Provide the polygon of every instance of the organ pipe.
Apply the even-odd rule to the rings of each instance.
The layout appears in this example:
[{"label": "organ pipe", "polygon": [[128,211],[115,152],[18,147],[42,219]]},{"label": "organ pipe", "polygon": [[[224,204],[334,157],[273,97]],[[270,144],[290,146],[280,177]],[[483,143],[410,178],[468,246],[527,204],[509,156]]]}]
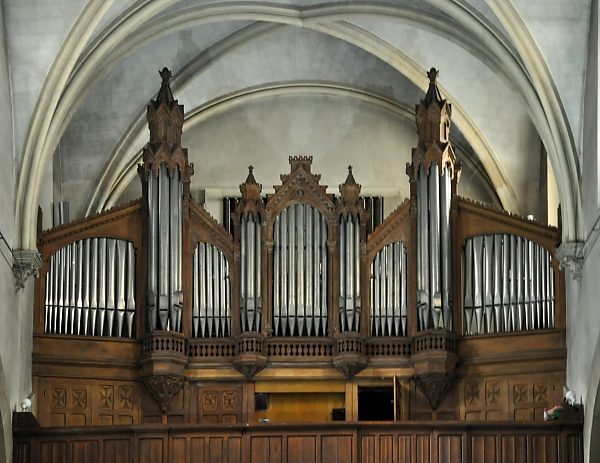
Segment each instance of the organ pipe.
[{"label": "organ pipe", "polygon": [[182,277],[182,193],[181,174],[177,165],[170,171],[166,164],[162,163],[158,169],[149,169],[147,182],[148,214],[148,326],[150,331],[159,330],[181,331],[183,304]]},{"label": "organ pipe", "polygon": [[406,250],[403,243],[396,242],[387,245],[376,254],[371,264],[371,299],[370,332],[371,336],[406,336],[407,316],[406,287],[407,283],[407,276],[406,272],[407,260]]},{"label": "organ pipe", "polygon": [[361,311],[360,290],[360,222],[359,217],[355,214],[350,214],[346,217],[342,216],[340,222],[340,239],[339,252],[340,262],[339,268],[340,276],[340,305],[339,309],[340,325],[341,331],[358,331],[360,328],[359,324]]},{"label": "organ pipe", "polygon": [[129,337],[133,336],[135,309],[135,253],[132,242],[111,238],[88,238],[67,245],[57,251],[50,257],[46,279],[44,327],[46,333],[56,334]]},{"label": "organ pipe", "polygon": [[440,167],[437,162],[433,160],[428,172],[423,164],[419,164],[417,194],[417,253],[418,257],[417,288],[419,329],[440,328],[451,329],[451,253],[450,212],[451,190],[451,176],[449,167],[445,164]]},{"label": "organ pipe", "polygon": [[273,316],[274,332],[276,336],[323,336],[327,334],[327,245],[327,225],[325,219],[317,209],[305,204],[296,204],[284,209],[275,219],[273,233],[274,240],[273,261],[274,286],[273,297]]},{"label": "organ pipe", "polygon": [[[464,292],[464,314],[465,322],[464,331],[466,335],[544,329],[553,327],[554,307],[554,294],[552,284],[554,276],[550,255],[545,248],[525,238],[506,234],[495,234],[469,238],[465,244],[464,257],[465,273]],[[474,307],[476,322],[472,322]],[[479,309],[481,301],[484,306],[484,310]]]},{"label": "organ pipe", "polygon": [[229,336],[231,332],[231,309],[230,305],[231,297],[230,275],[229,264],[222,251],[211,244],[201,242],[196,244],[193,255],[192,310],[192,337],[216,338]]}]

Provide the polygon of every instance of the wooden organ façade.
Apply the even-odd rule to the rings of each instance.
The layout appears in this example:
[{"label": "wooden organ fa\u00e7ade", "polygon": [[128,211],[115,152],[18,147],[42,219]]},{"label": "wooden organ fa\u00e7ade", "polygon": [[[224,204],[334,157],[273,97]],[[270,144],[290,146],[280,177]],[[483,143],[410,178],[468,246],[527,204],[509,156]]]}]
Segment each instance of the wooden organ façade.
[{"label": "wooden organ fa\u00e7ade", "polygon": [[[44,264],[37,283],[34,307],[33,373],[39,423],[43,426],[88,427],[151,424],[166,426],[230,424],[229,433],[238,423],[284,423],[373,420],[386,420],[430,426],[451,422],[458,427],[476,422],[535,424],[543,420],[543,410],[561,402],[566,360],[564,276],[555,257],[560,231],[465,199],[457,195],[460,167],[449,139],[452,106],[442,98],[436,84],[437,70],[431,69],[428,93],[416,108],[418,141],[407,169],[411,196],[369,233],[370,216],[351,168],[337,196],[328,193],[313,170],[312,157],[290,157],[290,169],[272,195],[264,196],[251,167],[230,216],[232,229],[230,233],[189,196],[193,168],[181,143],[183,108],[174,98],[169,85],[170,72],[164,69],[160,91],[147,110],[150,135],[139,170],[144,192],[141,200],[38,234]],[[580,430],[549,436],[551,450],[580,457]],[[430,435],[425,443],[412,436],[412,451],[430,451],[442,458],[443,451]],[[537,430],[512,443],[516,462],[520,441],[529,459]],[[16,433],[17,449],[29,455],[31,442]],[[461,440],[461,452],[475,452],[473,441]],[[505,440],[497,440],[499,459]],[[502,429],[490,438],[501,439]]]}]

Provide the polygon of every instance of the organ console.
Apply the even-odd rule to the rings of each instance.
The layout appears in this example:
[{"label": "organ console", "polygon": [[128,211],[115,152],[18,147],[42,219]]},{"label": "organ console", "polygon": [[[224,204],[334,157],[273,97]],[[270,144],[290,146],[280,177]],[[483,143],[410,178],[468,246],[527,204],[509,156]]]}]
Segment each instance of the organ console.
[{"label": "organ console", "polygon": [[[33,371],[41,425],[68,426],[156,423],[212,423],[329,421],[333,409],[345,409],[346,420],[357,420],[361,409],[373,406],[360,391],[392,388],[396,420],[533,421],[541,418],[544,408],[560,401],[565,377],[565,323],[564,278],[555,255],[561,231],[460,197],[457,192],[461,167],[450,142],[451,105],[438,93],[436,69],[429,72],[429,90],[416,109],[418,141],[407,167],[411,196],[384,219],[379,198],[363,199],[351,166],[337,196],[330,193],[314,172],[313,157],[290,157],[290,168],[272,194],[264,195],[251,166],[238,199],[226,198],[223,226],[190,197],[190,180],[194,170],[181,143],[184,108],[174,99],[169,84],[170,72],[164,69],[159,94],[148,106],[149,139],[139,171],[144,197],[129,204],[39,234],[39,246],[44,262],[36,290]],[[255,410],[254,393],[270,397],[265,410]]]}]

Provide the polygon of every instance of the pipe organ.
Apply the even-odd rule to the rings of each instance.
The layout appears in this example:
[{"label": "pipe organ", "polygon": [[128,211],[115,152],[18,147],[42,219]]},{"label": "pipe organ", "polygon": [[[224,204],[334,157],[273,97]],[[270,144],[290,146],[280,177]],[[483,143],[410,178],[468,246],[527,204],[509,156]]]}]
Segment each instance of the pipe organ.
[{"label": "pipe organ", "polygon": [[222,251],[210,244],[204,243],[197,243],[193,257],[193,294],[192,317],[192,336],[197,337],[226,337],[231,333],[231,320],[230,307],[231,294],[229,265]]},{"label": "pipe organ", "polygon": [[371,299],[370,332],[371,336],[407,336],[407,261],[406,250],[402,242],[395,242],[387,245],[377,253],[371,265],[371,280],[370,291]]},{"label": "pipe organ", "polygon": [[[382,198],[363,198],[351,167],[335,195],[314,171],[312,156],[290,156],[290,167],[270,194],[264,194],[251,166],[237,199],[224,199],[223,226],[189,195],[193,169],[180,142],[184,112],[171,93],[168,70],[163,70],[161,89],[146,111],[150,134],[139,169],[143,198],[95,216],[40,232],[39,247],[44,260],[35,300],[34,375],[42,424],[228,423],[269,419],[273,421],[329,420],[332,408],[344,408],[347,420],[357,420],[360,408],[377,408],[368,398],[392,387],[396,420],[537,420],[544,407],[559,401],[565,374],[564,276],[555,257],[561,231],[460,197],[457,188],[461,168],[448,139],[452,105],[442,98],[436,85],[437,71],[429,71],[429,89],[415,110],[418,140],[407,168],[411,196],[384,218]],[[255,408],[254,393],[270,395],[266,411]]]},{"label": "pipe organ", "polygon": [[49,257],[48,270],[45,284],[44,333],[94,336],[134,337],[135,299],[135,255],[132,243],[124,240],[104,238],[89,238],[73,242],[61,248]]},{"label": "pipe organ", "polygon": [[273,234],[274,239],[273,258],[273,327],[275,336],[325,336],[327,332],[327,245],[327,225],[325,219],[317,209],[305,204],[297,204],[286,207],[275,219]]},{"label": "pipe organ", "polygon": [[552,266],[550,253],[543,247],[525,238],[507,234],[495,234],[471,237],[467,240],[464,253],[465,277],[464,302],[465,334],[469,335],[552,328],[554,324],[554,271]]}]

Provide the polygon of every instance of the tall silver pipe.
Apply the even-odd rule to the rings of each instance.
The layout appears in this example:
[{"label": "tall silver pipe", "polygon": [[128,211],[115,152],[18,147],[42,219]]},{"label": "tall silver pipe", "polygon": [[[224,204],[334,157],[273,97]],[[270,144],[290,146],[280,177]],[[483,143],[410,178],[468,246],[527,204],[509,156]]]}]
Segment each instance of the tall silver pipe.
[{"label": "tall silver pipe", "polygon": [[306,228],[307,232],[306,241],[306,279],[306,313],[307,335],[310,336],[319,334],[313,331],[315,327],[314,319],[315,315],[314,306],[314,243],[313,234],[314,236],[313,216],[313,212],[312,208],[308,208],[306,212]]},{"label": "tall silver pipe", "polygon": [[101,336],[105,335],[106,298],[106,238],[99,238],[98,243],[98,254],[99,252],[98,261],[98,334]]},{"label": "tall silver pipe", "polygon": [[548,252],[543,248],[541,257],[542,261],[542,282],[540,292],[541,293],[543,318],[544,320],[543,325],[544,329],[549,327],[549,314],[548,287],[549,265]]},{"label": "tall silver pipe", "polygon": [[355,319],[354,328],[355,332],[360,330],[361,312],[362,312],[361,305],[360,282],[361,275],[360,272],[361,268],[360,261],[360,221],[358,215],[355,219],[354,232],[354,289],[355,287],[354,294],[355,298],[354,307]]},{"label": "tall silver pipe", "polygon": [[72,319],[71,315],[74,310],[73,306],[72,289],[73,271],[74,269],[72,263],[72,253],[73,249],[72,244],[65,246],[65,277],[63,282],[64,288],[64,309],[63,313],[61,333],[66,334],[70,334],[70,322]]},{"label": "tall silver pipe", "polygon": [[224,256],[222,252],[215,247],[215,252],[218,256],[219,268],[218,266],[218,271],[219,303],[219,313],[220,325],[221,329],[219,333],[220,336],[225,336],[227,328],[227,318],[228,318],[226,301],[225,300],[225,260]]},{"label": "tall silver pipe", "polygon": [[250,216],[246,223],[247,255],[246,276],[247,280],[246,287],[247,294],[246,301],[247,324],[249,332],[254,330],[255,306],[255,278],[256,280],[255,267],[256,244],[255,235],[255,225],[253,216]]},{"label": "tall silver pipe", "polygon": [[241,245],[240,256],[241,271],[240,278],[240,296],[241,318],[241,325],[242,331],[249,331],[248,322],[247,290],[247,276],[248,272],[247,265],[247,221],[245,217],[241,217],[241,224],[240,247]]},{"label": "tall silver pipe", "polygon": [[193,286],[192,309],[192,333],[193,337],[200,337],[199,328],[199,283],[200,285],[199,276],[199,245],[197,245],[194,251],[193,258]]},{"label": "tall silver pipe", "polygon": [[76,310],[75,334],[80,335],[81,333],[82,309],[83,301],[82,297],[83,271],[83,241],[79,241],[77,244],[77,268],[76,297],[76,303],[75,301]]},{"label": "tall silver pipe", "polygon": [[220,336],[222,331],[223,314],[221,310],[220,265],[219,253],[215,247],[211,245],[210,248],[212,255],[212,273],[211,273],[213,282],[212,287],[212,297],[213,303],[212,305],[213,309],[212,318],[214,325],[214,333],[215,337]]},{"label": "tall silver pipe", "polygon": [[[261,293],[261,281],[262,277],[261,256],[262,251],[261,246],[261,224],[258,219],[255,223],[255,237],[256,241],[255,248],[255,302],[255,331],[260,331],[261,327],[262,302]],[[229,264],[227,262],[227,270]]]},{"label": "tall silver pipe", "polygon": [[96,326],[98,302],[98,272],[99,266],[98,255],[98,238],[91,238],[91,256],[90,260],[91,278],[91,284],[90,289],[91,293],[90,302],[90,317],[91,319],[90,332],[91,336],[96,334]]},{"label": "tall silver pipe", "polygon": [[407,257],[405,248],[403,244],[400,246],[401,256],[401,288],[401,306],[402,328],[402,335],[405,336],[407,335]]},{"label": "tall silver pipe", "polygon": [[206,299],[208,281],[207,274],[206,244],[202,243],[197,244],[198,254],[198,260],[199,262],[198,267],[199,279],[198,277],[199,295],[200,300],[199,303],[199,337],[203,337],[206,335],[207,315],[207,297]]},{"label": "tall silver pipe", "polygon": [[290,253],[288,237],[288,231],[287,210],[283,210],[280,214],[281,221],[280,225],[281,239],[281,296],[280,319],[280,332],[282,336],[288,336],[288,307],[289,303],[288,292],[288,288],[289,284],[288,279],[291,269],[288,269],[288,261]]},{"label": "tall silver pipe", "polygon": [[550,272],[549,271],[548,286],[549,310],[549,327],[553,328],[555,324],[555,280],[554,271],[551,265],[551,260],[550,258],[548,263]]},{"label": "tall silver pipe", "polygon": [[523,271],[524,277],[523,292],[523,296],[525,316],[525,329],[529,330],[532,328],[531,323],[530,301],[531,277],[531,270],[530,249],[529,242],[523,238],[521,238],[523,245]]},{"label": "tall silver pipe", "polygon": [[327,335],[327,293],[328,271],[328,263],[327,234],[327,225],[324,217],[320,216],[321,228],[321,259],[322,267],[321,288],[320,292],[321,300],[320,308],[321,312],[321,323],[323,335]]},{"label": "tall silver pipe", "polygon": [[115,273],[116,275],[115,266],[116,262],[115,243],[115,239],[107,239],[107,303],[106,301],[107,309],[107,314],[106,335],[111,336],[114,328],[115,308]]},{"label": "tall silver pipe", "polygon": [[380,336],[381,318],[381,307],[380,303],[381,299],[380,297],[381,283],[381,252],[378,252],[375,257],[373,264],[374,288],[374,295],[372,303],[372,311],[373,315],[375,332],[375,336]]},{"label": "tall silver pipe", "polygon": [[515,237],[516,243],[516,262],[515,260],[517,287],[516,297],[517,317],[517,330],[523,330],[525,326],[524,321],[524,312],[523,279],[523,250],[522,239],[519,237]]},{"label": "tall silver pipe", "polygon": [[443,165],[441,181],[441,203],[440,222],[441,244],[441,263],[442,309],[444,321],[444,327],[449,330],[452,328],[451,304],[450,300],[451,296],[451,237],[450,224],[451,182],[450,173],[448,167]]},{"label": "tall silver pipe", "polygon": [[89,238],[84,240],[83,245],[83,273],[84,277],[83,284],[83,297],[82,301],[83,313],[82,327],[83,335],[88,335],[88,329],[90,305],[90,251],[91,241]]},{"label": "tall silver pipe", "polygon": [[510,265],[511,261],[510,250],[510,239],[509,235],[505,234],[502,237],[502,300],[503,328],[505,332],[511,331],[511,324],[512,322],[510,308]]},{"label": "tall silver pipe", "polygon": [[168,287],[169,303],[168,309],[169,311],[169,324],[170,330],[177,331],[177,323],[178,307],[175,293],[177,290],[178,246],[177,244],[178,238],[177,234],[179,221],[177,204],[178,200],[178,168],[175,166],[170,177],[168,177],[169,191],[168,195],[169,201],[168,209],[169,213],[168,217],[169,243],[168,249],[169,257],[168,279],[169,283]]},{"label": "tall silver pipe", "polygon": [[515,235],[510,236],[511,244],[511,315],[512,322],[514,331],[520,330],[519,302],[518,295],[519,278],[518,239]]},{"label": "tall silver pipe", "polygon": [[442,308],[440,280],[440,195],[439,181],[440,181],[439,167],[436,163],[432,163],[430,168],[429,179],[429,206],[430,226],[429,230],[430,246],[430,256],[431,264],[429,268],[430,278],[430,307],[432,318],[434,328],[439,328],[442,314]]},{"label": "tall silver pipe", "polygon": [[280,274],[281,260],[280,249],[281,245],[280,222],[280,217],[279,214],[276,218],[274,226],[274,238],[275,244],[273,248],[273,270],[274,274],[273,283],[273,328],[275,336],[279,336],[280,310],[280,298],[281,278]]},{"label": "tall silver pipe", "polygon": [[418,267],[421,278],[420,284],[417,289],[417,303],[419,308],[418,312],[421,331],[422,330],[429,328],[429,313],[430,309],[429,304],[429,271],[430,267],[429,262],[429,236],[428,191],[428,176],[422,163],[419,169],[418,213],[418,229],[419,257]]},{"label": "tall silver pipe", "polygon": [[61,250],[59,250],[54,253],[53,257],[54,267],[54,302],[53,307],[52,318],[50,322],[50,332],[56,334],[58,313],[60,305],[60,299],[61,295],[60,288],[60,268]]},{"label": "tall silver pipe", "polygon": [[402,273],[401,272],[402,263],[400,251],[400,242],[391,243],[392,248],[393,262],[393,300],[392,304],[393,310],[393,335],[398,336],[402,335],[400,330],[401,328],[401,305],[400,282]]},{"label": "tall silver pipe", "polygon": [[58,279],[59,289],[59,302],[56,317],[55,329],[54,333],[63,333],[62,329],[63,313],[65,305],[66,295],[65,295],[66,255],[66,248],[59,249],[59,275]]},{"label": "tall silver pipe", "polygon": [[135,253],[133,243],[129,242],[127,245],[127,289],[126,310],[126,314],[128,333],[128,337],[133,337],[134,333],[135,302]]},{"label": "tall silver pipe", "polygon": [[321,323],[321,309],[320,284],[321,278],[320,267],[321,261],[320,257],[321,235],[321,217],[319,212],[317,209],[313,209],[313,231],[314,235],[313,246],[313,290],[314,296],[313,300],[314,308],[313,314],[315,326],[315,331],[316,335],[321,336],[325,335],[325,329]]},{"label": "tall silver pipe", "polygon": [[305,256],[304,243],[305,230],[304,221],[305,209],[307,206],[300,204],[295,205],[296,211],[297,243],[297,312],[296,312],[298,328],[298,333],[301,337],[304,331],[305,319],[305,299],[304,290],[305,292],[304,277],[305,270],[304,261],[304,254]]},{"label": "tall silver pipe", "polygon": [[123,326],[125,318],[126,301],[125,303],[126,281],[125,277],[126,273],[127,256],[126,251],[127,243],[122,240],[117,240],[117,283],[116,306],[116,336],[123,336]]},{"label": "tall silver pipe", "polygon": [[[230,304],[231,296],[230,277],[229,262],[225,259],[225,278],[224,282],[225,292],[226,321],[227,334],[231,337],[231,302]],[[257,326],[259,330],[260,327],[260,310],[258,313]]]},{"label": "tall silver pipe", "polygon": [[347,270],[346,257],[347,252],[346,245],[346,220],[342,215],[340,223],[340,232],[339,255],[340,262],[339,267],[339,307],[340,327],[342,332],[346,331],[346,302],[347,296],[345,287]]},{"label": "tall silver pipe", "polygon": [[473,269],[474,265],[473,258],[473,239],[469,239],[466,241],[465,254],[465,295],[464,304],[465,322],[466,334],[474,334],[472,324],[474,308],[473,279]]},{"label": "tall silver pipe", "polygon": [[493,315],[493,270],[494,266],[493,257],[493,235],[485,235],[484,240],[484,250],[483,254],[484,262],[483,266],[484,278],[484,311],[486,330],[488,333],[493,332],[492,313]]},{"label": "tall silver pipe", "polygon": [[540,246],[534,243],[533,250],[533,296],[533,309],[535,322],[534,327],[538,329],[542,328],[542,318],[540,310],[540,282],[541,278],[540,265],[540,260],[539,256],[540,252]]},{"label": "tall silver pipe", "polygon": [[53,279],[53,256],[54,255],[50,256],[48,270],[46,274],[45,295],[44,320],[44,332],[46,333],[50,332],[49,327],[50,324],[49,321],[51,318],[52,305],[51,301],[52,297]]},{"label": "tall silver pipe", "polygon": [[169,252],[170,248],[169,235],[169,179],[166,165],[161,164],[158,181],[158,200],[159,206],[158,215],[159,231],[158,229],[159,239],[158,255],[159,259],[157,271],[158,279],[158,327],[162,330],[169,330],[169,310],[170,306],[169,295]]},{"label": "tall silver pipe", "polygon": [[148,174],[148,210],[149,214],[148,247],[148,291],[147,295],[148,301],[148,326],[151,332],[156,331],[157,315],[157,272],[158,258],[157,254],[158,238],[158,178],[151,169]]},{"label": "tall silver pipe", "polygon": [[177,316],[177,331],[182,332],[183,302],[183,288],[182,265],[183,239],[183,216],[182,212],[183,190],[183,186],[180,180],[179,172],[177,169],[177,182],[178,186],[177,205],[177,214],[178,218],[177,225],[177,247],[176,288],[175,295],[178,309]]},{"label": "tall silver pipe", "polygon": [[494,285],[493,294],[494,320],[494,332],[500,332],[501,328],[501,302],[502,280],[502,235],[496,233],[493,237],[493,248],[494,270],[493,281]]},{"label": "tall silver pipe", "polygon": [[473,238],[473,279],[475,322],[474,333],[479,334],[483,333],[483,318],[484,300],[485,296],[482,291],[483,291],[484,272],[483,261],[484,250],[483,249],[483,237],[479,236]]},{"label": "tall silver pipe", "polygon": [[394,264],[393,243],[384,248],[386,257],[386,295],[385,299],[386,313],[386,327],[388,336],[392,336],[393,319],[394,315],[393,294],[393,288],[394,284],[393,277],[393,266]]},{"label": "tall silver pipe", "polygon": [[288,214],[288,229],[289,251],[289,267],[290,269],[288,281],[289,285],[289,294],[288,321],[290,329],[290,335],[294,335],[296,326],[297,308],[296,290],[297,274],[298,269],[296,263],[297,246],[296,223],[296,219],[294,206],[290,206],[286,210]]},{"label": "tall silver pipe", "polygon": [[346,330],[351,332],[353,329],[354,303],[354,294],[353,290],[354,278],[354,265],[353,226],[353,217],[349,214],[345,226],[345,262],[346,262],[344,274],[345,278],[345,310]]}]

